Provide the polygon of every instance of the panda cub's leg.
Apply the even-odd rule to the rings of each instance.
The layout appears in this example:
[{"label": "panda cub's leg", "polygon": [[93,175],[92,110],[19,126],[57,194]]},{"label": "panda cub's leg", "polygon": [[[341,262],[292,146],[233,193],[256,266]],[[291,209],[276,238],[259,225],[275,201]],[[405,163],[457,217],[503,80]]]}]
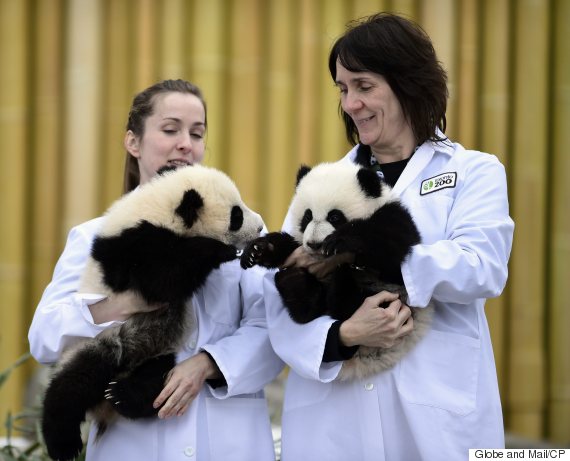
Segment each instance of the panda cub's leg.
[{"label": "panda cub's leg", "polygon": [[87,412],[103,400],[106,386],[110,378],[117,373],[117,354],[114,345],[105,341],[91,340],[84,344],[74,352],[61,364],[61,368],[55,372],[48,386],[44,397],[42,419],[42,432],[49,456],[56,460],[65,460],[74,459],[81,451],[83,444],[80,431],[80,425],[84,421]]},{"label": "panda cub's leg", "polygon": [[159,408],[154,408],[153,403],[164,387],[165,381],[168,374],[175,365],[175,354],[172,353],[159,356],[148,360],[144,362],[125,375],[120,375],[114,378],[109,384],[105,397],[109,401],[113,404],[113,408],[120,414],[125,417],[132,419],[151,417],[157,416]]},{"label": "panda cub's leg", "polygon": [[285,270],[281,270],[275,274],[275,281],[276,287],[292,319],[298,323],[307,323],[322,315],[326,312],[326,289],[324,284],[304,268],[293,267]]},{"label": "panda cub's leg", "polygon": [[347,264],[343,264],[336,269],[332,274],[330,283],[328,285],[326,305],[330,316],[338,320],[343,321],[351,317],[354,312],[361,306],[365,298],[373,293],[365,293],[356,281],[352,271],[355,271]]}]

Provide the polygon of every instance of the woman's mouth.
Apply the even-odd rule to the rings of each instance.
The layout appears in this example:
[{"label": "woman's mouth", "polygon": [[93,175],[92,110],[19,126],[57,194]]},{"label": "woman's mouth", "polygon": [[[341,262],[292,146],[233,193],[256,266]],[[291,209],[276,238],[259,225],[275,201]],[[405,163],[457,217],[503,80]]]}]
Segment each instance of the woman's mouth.
[{"label": "woman's mouth", "polygon": [[169,160],[167,163],[168,166],[175,167],[177,168],[180,167],[191,165],[191,163],[185,160],[181,159],[175,159],[173,160]]},{"label": "woman's mouth", "polygon": [[364,126],[375,117],[373,114],[372,116],[364,118],[358,119],[359,120],[354,120],[354,122],[357,127],[361,127]]},{"label": "woman's mouth", "polygon": [[373,116],[371,116],[369,117],[357,120],[356,123],[359,124],[363,124],[369,121],[373,118],[375,117]]}]

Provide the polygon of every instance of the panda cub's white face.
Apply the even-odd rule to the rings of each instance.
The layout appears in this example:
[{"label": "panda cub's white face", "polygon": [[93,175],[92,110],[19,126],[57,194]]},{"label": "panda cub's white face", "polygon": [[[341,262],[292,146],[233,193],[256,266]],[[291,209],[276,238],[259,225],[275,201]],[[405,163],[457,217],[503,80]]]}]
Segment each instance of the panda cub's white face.
[{"label": "panda cub's white face", "polygon": [[258,237],[263,227],[261,216],[249,209],[242,200],[235,184],[227,175],[217,169],[197,165],[177,169],[156,177],[129,194],[118,200],[108,211],[100,235],[105,236],[117,235],[123,230],[135,226],[139,222],[145,220],[155,225],[165,227],[182,236],[190,237],[197,236],[213,238],[241,249],[251,240]]},{"label": "panda cub's white face", "polygon": [[389,201],[393,200],[390,187],[382,184],[381,192],[378,197],[373,197],[367,194],[360,183],[357,175],[361,167],[345,161],[331,163],[323,163],[313,168],[299,181],[291,205],[291,214],[294,227],[290,234],[310,252],[318,252],[324,239],[333,232],[339,226],[351,220],[368,218],[379,208]]}]

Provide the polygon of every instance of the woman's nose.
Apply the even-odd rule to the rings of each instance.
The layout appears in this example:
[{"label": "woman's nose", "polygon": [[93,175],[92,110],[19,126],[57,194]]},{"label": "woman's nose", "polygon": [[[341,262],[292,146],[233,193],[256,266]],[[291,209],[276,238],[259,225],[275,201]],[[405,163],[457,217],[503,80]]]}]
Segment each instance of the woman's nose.
[{"label": "woman's nose", "polygon": [[345,112],[350,113],[361,108],[362,107],[362,103],[357,94],[353,92],[348,91],[342,101],[342,107]]},{"label": "woman's nose", "polygon": [[192,149],[192,143],[191,136],[188,134],[181,134],[180,138],[178,139],[177,148],[178,150],[187,153],[185,152],[190,152]]}]

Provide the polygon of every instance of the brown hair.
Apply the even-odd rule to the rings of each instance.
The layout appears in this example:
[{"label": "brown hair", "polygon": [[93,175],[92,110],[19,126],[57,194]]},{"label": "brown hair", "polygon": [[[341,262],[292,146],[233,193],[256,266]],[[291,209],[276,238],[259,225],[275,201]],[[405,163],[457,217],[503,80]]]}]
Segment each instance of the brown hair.
[{"label": "brown hair", "polygon": [[[438,141],[446,139],[437,135],[437,127],[444,133],[446,128],[446,110],[448,93],[446,72],[438,60],[430,38],[418,24],[397,15],[389,13],[380,13],[348,23],[346,32],[334,43],[329,56],[329,70],[334,82],[336,79],[336,60],[351,72],[371,72],[382,75],[386,80],[399,101],[405,116],[409,121],[419,145],[427,140]],[[359,142],[358,132],[352,118],[343,111],[339,102],[339,112],[344,122],[348,141],[354,146]]]},{"label": "brown hair", "polygon": [[[206,116],[205,121],[205,126],[207,129],[207,115],[206,104],[201,90],[196,85],[184,80],[179,79],[175,80],[165,80],[158,82],[137,94],[133,100],[127,121],[126,130],[131,132],[139,138],[143,138],[146,119],[153,114],[156,95],[175,92],[192,94],[199,98],[203,105]],[[123,191],[125,193],[129,192],[137,187],[140,182],[140,174],[137,159],[127,152],[126,156],[124,172]]]}]

